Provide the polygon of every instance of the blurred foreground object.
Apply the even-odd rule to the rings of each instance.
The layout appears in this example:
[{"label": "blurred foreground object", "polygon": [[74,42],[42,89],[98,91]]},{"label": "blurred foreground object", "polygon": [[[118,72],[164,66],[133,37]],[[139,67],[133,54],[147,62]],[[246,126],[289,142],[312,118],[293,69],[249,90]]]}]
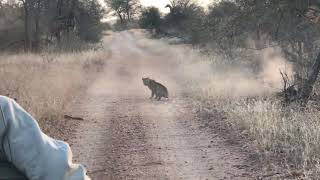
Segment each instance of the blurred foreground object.
[{"label": "blurred foreground object", "polygon": [[86,170],[82,165],[74,164],[72,162],[72,153],[68,143],[50,138],[41,131],[38,124],[35,119],[13,100],[4,96],[0,96],[0,156],[8,162],[12,163],[16,167],[18,171],[14,171],[14,167],[5,166],[9,163],[3,162],[5,161],[0,162],[0,179],[6,179],[21,180],[26,179],[20,174],[19,176],[19,171],[31,180],[91,180],[86,174]]}]

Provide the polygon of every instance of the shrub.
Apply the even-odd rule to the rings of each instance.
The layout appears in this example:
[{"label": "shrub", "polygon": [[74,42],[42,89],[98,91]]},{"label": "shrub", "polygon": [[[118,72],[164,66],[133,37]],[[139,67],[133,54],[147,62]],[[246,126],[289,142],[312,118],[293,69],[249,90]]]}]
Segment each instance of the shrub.
[{"label": "shrub", "polygon": [[161,15],[159,9],[155,7],[150,7],[145,9],[144,9],[141,14],[141,16],[139,22],[139,23],[142,28],[149,29],[154,29],[158,30],[160,26],[161,22]]}]

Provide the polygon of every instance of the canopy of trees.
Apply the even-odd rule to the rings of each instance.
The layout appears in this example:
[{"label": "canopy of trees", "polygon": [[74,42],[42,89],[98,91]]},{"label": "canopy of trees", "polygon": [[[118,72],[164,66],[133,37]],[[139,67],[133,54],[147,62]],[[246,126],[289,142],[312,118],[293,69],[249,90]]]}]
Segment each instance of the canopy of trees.
[{"label": "canopy of trees", "polygon": [[105,0],[106,3],[108,8],[115,14],[112,15],[116,15],[119,19],[121,24],[125,23],[131,20],[137,14],[138,14],[141,8],[140,1],[138,0]]}]

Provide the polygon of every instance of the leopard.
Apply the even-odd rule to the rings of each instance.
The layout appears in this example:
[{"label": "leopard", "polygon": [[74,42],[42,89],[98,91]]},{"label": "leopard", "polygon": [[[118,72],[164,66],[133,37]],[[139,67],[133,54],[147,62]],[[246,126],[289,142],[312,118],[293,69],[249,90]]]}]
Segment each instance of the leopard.
[{"label": "leopard", "polygon": [[151,91],[151,95],[150,99],[153,99],[155,97],[156,100],[160,101],[162,97],[163,98],[167,98],[168,100],[169,96],[168,89],[163,85],[160,83],[155,81],[155,80],[148,78],[142,78],[143,84],[148,87]]}]

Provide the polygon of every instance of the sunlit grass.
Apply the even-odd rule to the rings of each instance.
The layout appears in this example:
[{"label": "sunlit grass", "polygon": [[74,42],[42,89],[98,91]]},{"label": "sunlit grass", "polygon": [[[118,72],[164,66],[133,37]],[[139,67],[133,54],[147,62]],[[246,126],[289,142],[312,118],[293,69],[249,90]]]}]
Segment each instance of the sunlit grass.
[{"label": "sunlit grass", "polygon": [[50,54],[46,53],[40,54],[32,54],[0,55],[0,80],[1,84],[0,89],[0,94],[9,96],[9,97],[17,99],[18,103],[22,106],[38,120],[41,127],[45,132],[49,133],[58,127],[59,123],[63,114],[66,110],[67,105],[77,96],[79,92],[85,88],[91,76],[104,66],[105,56],[102,52],[87,51],[82,53]]}]

